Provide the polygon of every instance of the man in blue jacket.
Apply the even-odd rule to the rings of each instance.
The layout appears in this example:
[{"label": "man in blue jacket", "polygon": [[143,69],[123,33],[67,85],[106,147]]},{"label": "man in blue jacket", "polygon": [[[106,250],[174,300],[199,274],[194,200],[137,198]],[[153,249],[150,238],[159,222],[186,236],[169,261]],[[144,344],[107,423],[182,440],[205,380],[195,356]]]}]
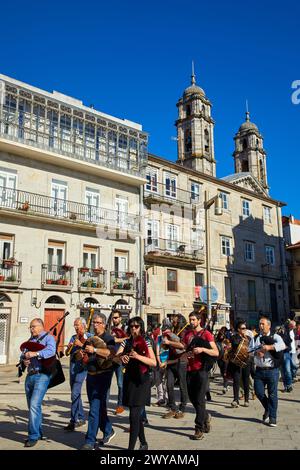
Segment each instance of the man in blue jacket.
[{"label": "man in blue jacket", "polygon": [[[24,353],[23,363],[27,368],[27,376],[25,382],[25,390],[29,412],[28,433],[28,438],[25,442],[25,447],[32,447],[36,445],[39,439],[43,438],[42,429],[42,403],[50,381],[51,374],[45,373],[42,363],[43,359],[55,358],[56,350],[56,343],[54,337],[50,334],[39,341],[41,345],[46,346],[40,351],[29,351]],[[43,320],[39,318],[35,318],[31,321],[30,326],[31,336],[30,341],[35,342],[45,334]]]}]

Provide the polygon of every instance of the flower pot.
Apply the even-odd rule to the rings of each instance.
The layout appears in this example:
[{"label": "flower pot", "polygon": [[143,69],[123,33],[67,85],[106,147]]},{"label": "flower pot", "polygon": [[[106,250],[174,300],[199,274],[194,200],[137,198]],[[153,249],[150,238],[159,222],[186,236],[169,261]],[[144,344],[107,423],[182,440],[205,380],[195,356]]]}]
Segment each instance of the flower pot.
[{"label": "flower pot", "polygon": [[5,280],[5,276],[1,275],[0,276],[0,282]]},{"label": "flower pot", "polygon": [[46,284],[52,284],[52,280],[48,279],[46,280]]}]

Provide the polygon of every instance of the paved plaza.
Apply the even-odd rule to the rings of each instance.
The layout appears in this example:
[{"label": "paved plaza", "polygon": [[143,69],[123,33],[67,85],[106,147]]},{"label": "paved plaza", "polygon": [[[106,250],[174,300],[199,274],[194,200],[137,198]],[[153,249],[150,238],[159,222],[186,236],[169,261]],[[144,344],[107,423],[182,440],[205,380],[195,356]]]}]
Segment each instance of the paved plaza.
[{"label": "paved plaza", "polygon": [[[226,395],[222,395],[222,384],[221,377],[217,374],[211,383],[212,401],[207,407],[212,416],[212,430],[210,434],[206,434],[204,439],[196,442],[189,439],[194,429],[193,423],[194,417],[193,410],[190,404],[183,419],[162,419],[161,415],[165,409],[152,406],[147,408],[149,424],[146,428],[146,437],[151,450],[229,450],[242,449],[249,450],[272,449],[293,450],[300,449],[300,382],[295,384],[293,393],[282,393],[282,382],[279,382],[279,403],[278,428],[271,428],[261,423],[262,408],[258,400],[250,400],[250,408],[241,407],[237,409],[232,409],[230,404],[233,399],[231,387]],[[0,450],[23,450],[24,441],[27,436],[27,409],[23,383],[19,383],[16,374],[16,368],[11,366],[0,366]],[[68,381],[63,384],[50,390],[46,395],[43,407],[44,424],[43,429],[47,440],[39,442],[32,450],[74,450],[80,448],[84,442],[85,426],[71,433],[65,432],[62,428],[69,422],[70,396]],[[128,414],[127,410],[120,416],[114,416],[113,412],[116,402],[116,381],[114,377],[111,392],[109,414],[117,435],[105,449],[110,450],[126,449],[128,444]],[[84,384],[83,400],[86,412],[88,413],[88,403]],[[67,361],[63,360],[66,377],[68,372]],[[156,402],[155,389],[152,389],[152,402]],[[100,431],[98,437],[102,437]]]}]

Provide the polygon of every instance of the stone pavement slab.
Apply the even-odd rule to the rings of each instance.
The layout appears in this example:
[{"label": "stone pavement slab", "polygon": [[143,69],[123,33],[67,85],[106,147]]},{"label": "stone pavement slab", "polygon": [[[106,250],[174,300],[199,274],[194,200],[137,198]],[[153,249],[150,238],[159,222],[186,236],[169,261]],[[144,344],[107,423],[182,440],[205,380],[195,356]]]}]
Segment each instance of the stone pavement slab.
[{"label": "stone pavement slab", "polygon": [[[167,420],[160,418],[166,409],[152,406],[147,408],[147,413],[149,424],[145,429],[149,449],[166,450],[264,450],[270,449],[300,450],[300,382],[295,384],[294,391],[288,394],[279,391],[279,402],[278,427],[272,428],[262,424],[261,420],[263,412],[262,407],[257,400],[250,400],[250,407],[231,408],[230,404],[233,399],[231,387],[225,396],[222,392],[221,377],[217,374],[211,384],[212,402],[207,403],[207,408],[212,416],[212,430],[202,441],[193,441],[188,438],[194,432],[194,414],[192,406],[188,405],[187,412],[183,418],[178,420],[173,418]],[[23,450],[24,441],[27,436],[27,424],[28,414],[24,388],[24,383],[20,383],[16,377],[16,369],[11,366],[0,366],[0,450]],[[87,425],[71,433],[63,431],[63,427],[68,423],[70,414],[70,394],[68,380],[68,363],[63,360],[65,374],[67,379],[65,383],[47,392],[43,406],[43,431],[48,440],[39,442],[34,448],[25,450],[72,450],[79,449],[83,444]],[[109,415],[117,435],[104,449],[109,450],[122,450],[127,448],[129,436],[128,430],[129,426],[127,409],[122,415],[114,416],[113,412],[116,405],[117,391],[116,381],[114,377],[112,385],[109,408]],[[84,409],[88,415],[88,402],[84,385],[83,390]],[[156,401],[155,390],[152,389],[152,403]],[[278,390],[282,389],[281,381]],[[98,438],[102,437],[100,432]]]}]

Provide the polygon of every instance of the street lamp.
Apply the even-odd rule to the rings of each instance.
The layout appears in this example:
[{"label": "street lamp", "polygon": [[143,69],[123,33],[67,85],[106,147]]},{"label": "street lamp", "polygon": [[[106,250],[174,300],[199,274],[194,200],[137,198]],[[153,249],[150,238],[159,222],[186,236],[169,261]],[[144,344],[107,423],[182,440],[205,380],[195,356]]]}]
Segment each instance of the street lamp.
[{"label": "street lamp", "polygon": [[211,276],[210,253],[210,223],[209,210],[212,205],[215,204],[215,215],[219,216],[223,214],[223,205],[222,200],[219,194],[209,199],[209,193],[206,189],[205,194],[204,208],[205,210],[205,222],[206,244],[206,266],[207,302],[207,317],[209,321],[211,318]]}]

